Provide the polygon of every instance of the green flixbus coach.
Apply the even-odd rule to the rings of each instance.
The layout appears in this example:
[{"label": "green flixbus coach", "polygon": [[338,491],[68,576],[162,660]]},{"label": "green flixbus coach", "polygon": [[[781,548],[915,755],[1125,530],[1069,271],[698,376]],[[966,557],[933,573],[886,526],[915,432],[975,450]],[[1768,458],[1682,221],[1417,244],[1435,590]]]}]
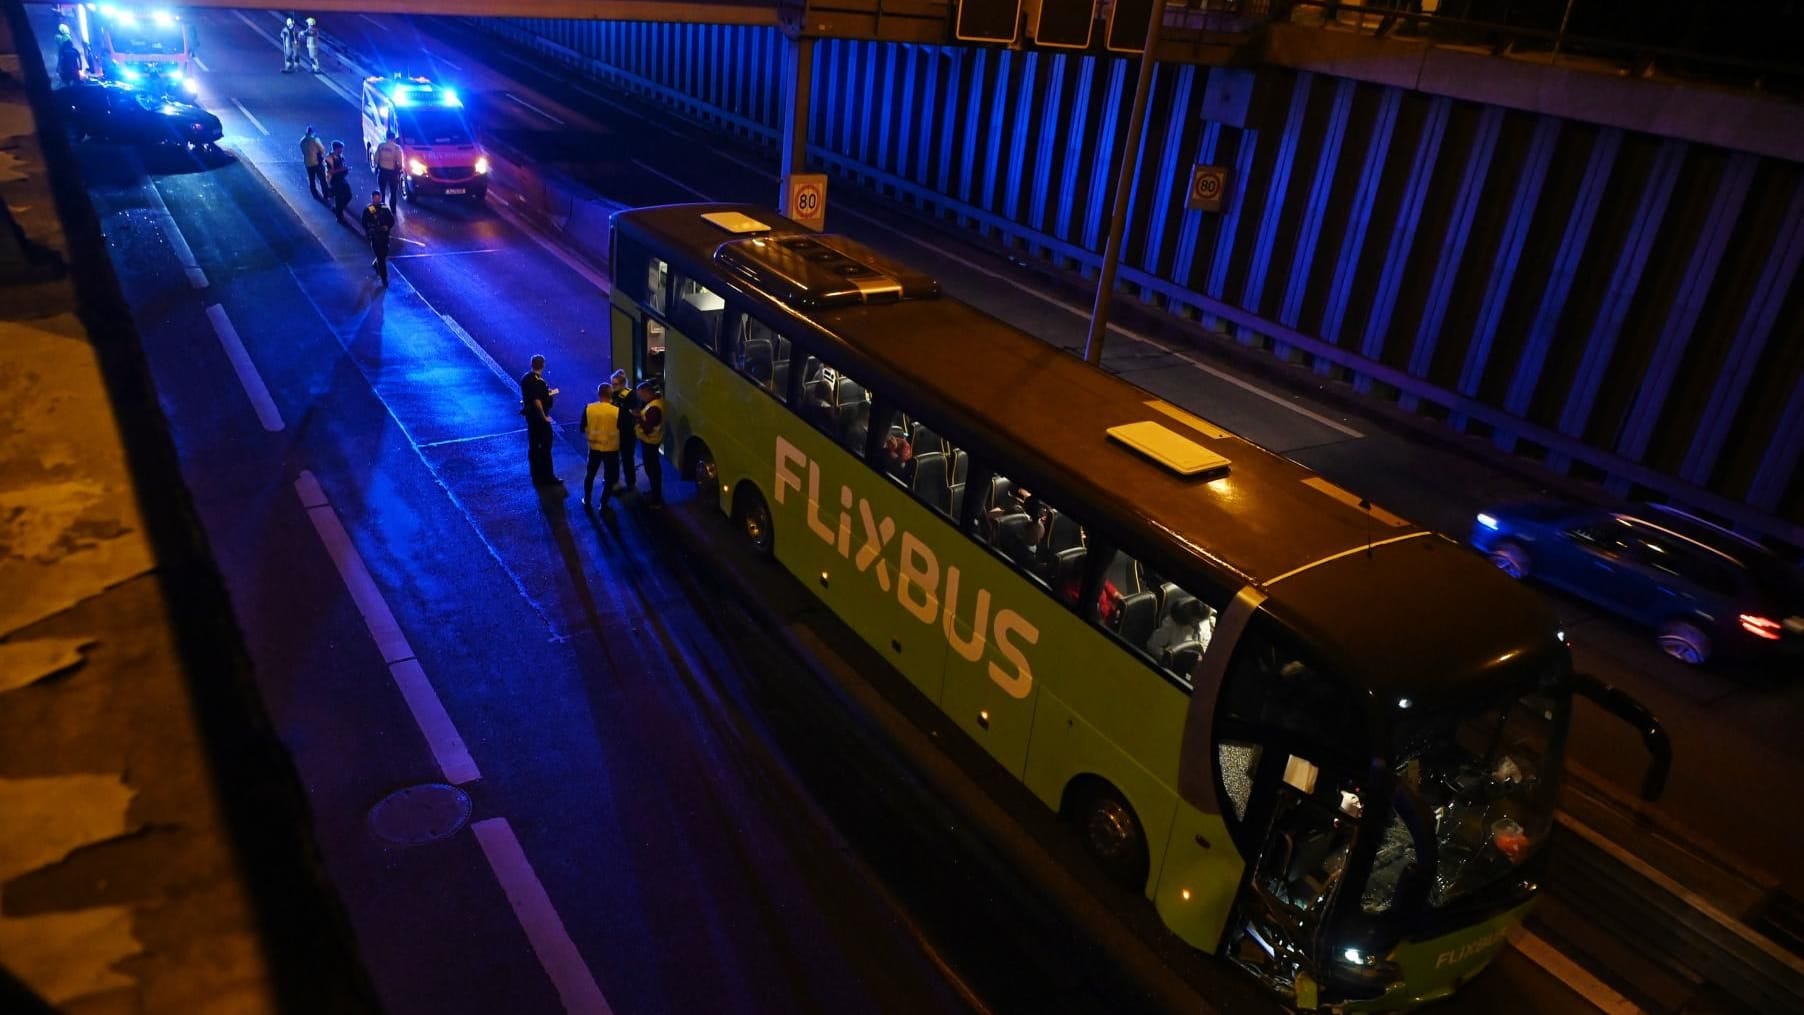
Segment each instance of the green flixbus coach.
[{"label": "green flixbus coach", "polygon": [[682,205],[621,211],[612,217],[612,345],[615,364],[664,380],[668,424],[663,449],[735,523],[1074,830],[1103,871],[1149,899],[1172,932],[1195,948],[1227,957],[1297,1008],[1396,1009],[1446,996],[1488,965],[1531,905],[1544,862],[1574,693],[1586,694],[1641,728],[1656,756],[1644,791],[1657,795],[1669,756],[1659,724],[1627,696],[1576,674],[1549,607],[1463,547],[1371,505],[1304,468],[939,292],[938,284],[845,237],[818,234],[752,205]]}]

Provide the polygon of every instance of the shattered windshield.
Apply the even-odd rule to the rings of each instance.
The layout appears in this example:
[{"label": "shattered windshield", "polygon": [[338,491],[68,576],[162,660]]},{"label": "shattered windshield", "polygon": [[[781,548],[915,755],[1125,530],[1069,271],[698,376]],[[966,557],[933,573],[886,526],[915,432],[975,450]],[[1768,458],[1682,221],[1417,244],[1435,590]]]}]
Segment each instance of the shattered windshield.
[{"label": "shattered windshield", "polygon": [[[1398,712],[1399,747],[1395,771],[1402,796],[1433,840],[1436,857],[1427,895],[1430,906],[1443,907],[1507,877],[1541,848],[1551,831],[1568,717],[1565,699],[1538,690],[1520,698],[1473,711],[1443,710],[1413,714]],[[1417,855],[1413,839],[1402,813],[1393,813],[1378,849],[1362,902],[1366,912],[1384,912],[1393,903],[1400,880]]]}]

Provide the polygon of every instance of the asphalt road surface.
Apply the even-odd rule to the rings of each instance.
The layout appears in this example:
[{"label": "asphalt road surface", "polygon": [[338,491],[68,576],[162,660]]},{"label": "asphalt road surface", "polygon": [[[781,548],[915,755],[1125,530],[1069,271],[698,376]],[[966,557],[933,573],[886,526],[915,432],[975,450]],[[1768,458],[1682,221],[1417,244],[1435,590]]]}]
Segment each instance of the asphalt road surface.
[{"label": "asphalt road surface", "polygon": [[[221,561],[275,721],[312,797],[322,849],[385,1003],[395,1012],[586,1011],[1130,1011],[1148,1003],[1141,989],[897,757],[864,716],[846,710],[769,632],[769,606],[806,612],[780,574],[755,575],[760,603],[745,603],[719,569],[745,568],[683,496],[662,515],[631,499],[607,522],[582,515],[576,413],[609,369],[605,273],[556,250],[492,197],[487,207],[445,198],[403,205],[389,289],[376,284],[361,235],[309,197],[297,142],[307,124],[361,152],[352,73],[282,75],[269,14],[197,13],[205,42],[202,101],[227,123],[224,158],[84,144],[77,147],[215,553]],[[422,35],[408,19],[342,15],[322,25],[371,61],[457,80],[480,132],[570,170],[623,206],[706,198],[770,202],[776,186],[767,161],[656,109],[565,82],[455,27]],[[1679,758],[1664,815],[1776,870],[1793,854],[1790,814],[1765,796],[1800,775],[1799,688],[1687,670],[1652,651],[1643,636],[1562,600],[1582,665],[1650,701],[1672,727]],[[1401,512],[1457,534],[1480,504],[1523,491],[1522,483],[1476,459],[1436,449],[1238,363],[1190,351],[1150,329],[1112,338],[1106,366]],[[989,253],[919,226],[878,199],[835,193],[828,223],[939,275],[951,292],[1064,346],[1082,343],[1084,301]],[[530,487],[514,381],[534,351],[549,357],[566,491]],[[456,783],[470,796],[469,825],[444,837],[405,846],[377,835],[370,809],[397,789]],[[1584,1010],[1588,1005],[1523,953],[1510,951],[1454,1004],[1462,1011]],[[1640,746],[1612,721],[1583,712],[1572,751],[1608,782],[1635,785]],[[1199,993],[1242,998],[1216,963],[1178,963]],[[373,188],[366,166],[353,157],[354,212]]]}]

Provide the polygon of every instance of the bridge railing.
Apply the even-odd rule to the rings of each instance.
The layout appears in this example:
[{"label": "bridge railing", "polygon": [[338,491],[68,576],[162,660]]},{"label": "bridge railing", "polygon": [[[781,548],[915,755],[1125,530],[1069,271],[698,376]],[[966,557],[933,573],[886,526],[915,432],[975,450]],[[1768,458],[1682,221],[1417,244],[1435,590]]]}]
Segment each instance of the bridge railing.
[{"label": "bridge railing", "polygon": [[1804,59],[1795,41],[1804,37],[1804,7],[1794,4],[1681,0],[1366,0],[1269,0],[1275,18],[1387,37],[1416,39],[1440,45],[1485,48],[1511,58],[1608,65],[1633,76],[1665,75],[1702,79],[1798,97],[1804,94]]}]

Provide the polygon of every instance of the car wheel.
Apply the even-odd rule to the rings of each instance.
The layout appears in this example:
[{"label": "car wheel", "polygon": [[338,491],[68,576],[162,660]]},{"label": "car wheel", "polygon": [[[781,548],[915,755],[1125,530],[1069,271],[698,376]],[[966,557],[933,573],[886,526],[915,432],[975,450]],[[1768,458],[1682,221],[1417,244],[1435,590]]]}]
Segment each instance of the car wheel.
[{"label": "car wheel", "polygon": [[1688,665],[1701,666],[1710,659],[1712,652],[1711,642],[1708,634],[1692,621],[1683,619],[1674,619],[1662,625],[1657,636],[1657,643],[1666,654]]},{"label": "car wheel", "polygon": [[1527,551],[1517,543],[1505,541],[1498,544],[1487,554],[1488,559],[1500,570],[1512,578],[1519,580],[1526,578],[1531,571],[1531,563]]},{"label": "car wheel", "polygon": [[1143,829],[1131,807],[1112,786],[1096,780],[1068,807],[1067,818],[1078,832],[1085,849],[1109,878],[1128,890],[1139,893],[1144,891],[1149,869],[1149,850]]}]

